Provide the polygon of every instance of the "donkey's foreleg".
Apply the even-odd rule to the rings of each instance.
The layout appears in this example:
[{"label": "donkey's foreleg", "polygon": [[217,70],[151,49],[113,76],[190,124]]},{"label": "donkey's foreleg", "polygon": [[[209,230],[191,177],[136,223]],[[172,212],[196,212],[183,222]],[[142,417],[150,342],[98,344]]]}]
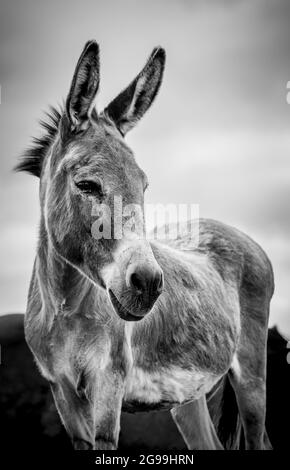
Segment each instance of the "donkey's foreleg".
[{"label": "donkey's foreleg", "polygon": [[191,450],[222,450],[223,447],[217,435],[208,410],[205,395],[199,399],[172,409],[171,412],[173,418],[187,446]]},{"label": "donkey's foreleg", "polygon": [[101,371],[91,382],[82,381],[80,386],[77,387],[69,381],[67,377],[63,377],[51,386],[57,409],[65,428],[71,439],[75,449],[88,450],[113,450],[117,448],[120,426],[120,418],[123,394],[123,382],[122,378],[119,374],[112,371]]},{"label": "donkey's foreleg", "polygon": [[94,409],[93,404],[86,398],[78,394],[67,378],[63,378],[56,383],[51,384],[51,387],[55,403],[62,422],[72,442],[74,449],[79,450],[90,450],[94,449],[95,432],[94,417]]},{"label": "donkey's foreleg", "polygon": [[95,450],[113,450],[117,449],[120,429],[120,420],[123,396],[124,391],[123,380],[120,374],[116,371],[107,371],[99,381],[98,381],[95,393],[96,393],[95,416]]}]

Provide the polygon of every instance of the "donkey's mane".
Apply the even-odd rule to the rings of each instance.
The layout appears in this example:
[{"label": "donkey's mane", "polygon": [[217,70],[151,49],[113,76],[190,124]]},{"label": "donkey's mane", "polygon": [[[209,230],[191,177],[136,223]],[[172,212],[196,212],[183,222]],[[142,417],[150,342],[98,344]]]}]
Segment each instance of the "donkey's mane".
[{"label": "donkey's mane", "polygon": [[48,150],[52,143],[58,131],[60,120],[61,120],[62,112],[60,108],[53,107],[51,106],[48,112],[45,113],[46,119],[40,121],[40,125],[44,131],[42,135],[38,137],[33,138],[32,142],[32,146],[25,150],[21,157],[20,162],[16,165],[15,170],[18,171],[24,171],[29,173],[35,176],[40,177],[43,162]]}]

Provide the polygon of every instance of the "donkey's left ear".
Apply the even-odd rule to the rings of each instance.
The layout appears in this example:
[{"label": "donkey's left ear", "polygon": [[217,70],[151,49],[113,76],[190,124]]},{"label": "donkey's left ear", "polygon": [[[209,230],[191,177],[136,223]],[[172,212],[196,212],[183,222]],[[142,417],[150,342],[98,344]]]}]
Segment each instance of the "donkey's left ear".
[{"label": "donkey's left ear", "polygon": [[95,97],[99,87],[99,45],[93,40],[88,42],[87,42],[77,64],[73,78],[69,94],[66,103],[66,111],[71,125],[71,129],[78,131],[84,129],[88,126],[90,115]]},{"label": "donkey's left ear", "polygon": [[162,81],[165,62],[165,51],[161,48],[155,48],[152,53],[143,69],[125,90],[118,95],[108,106],[103,113],[111,119],[124,136],[130,129],[134,127],[137,122],[144,114],[150,106],[157,94]]}]

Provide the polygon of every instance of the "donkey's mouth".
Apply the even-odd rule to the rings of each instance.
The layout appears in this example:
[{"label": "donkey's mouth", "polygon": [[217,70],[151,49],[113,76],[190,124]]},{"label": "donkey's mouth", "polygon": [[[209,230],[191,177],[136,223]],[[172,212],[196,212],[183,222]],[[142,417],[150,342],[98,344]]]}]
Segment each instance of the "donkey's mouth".
[{"label": "donkey's mouth", "polygon": [[110,298],[110,299],[114,308],[114,309],[120,318],[126,321],[137,321],[141,320],[144,316],[138,316],[134,315],[123,306],[119,301],[111,289],[108,290]]}]

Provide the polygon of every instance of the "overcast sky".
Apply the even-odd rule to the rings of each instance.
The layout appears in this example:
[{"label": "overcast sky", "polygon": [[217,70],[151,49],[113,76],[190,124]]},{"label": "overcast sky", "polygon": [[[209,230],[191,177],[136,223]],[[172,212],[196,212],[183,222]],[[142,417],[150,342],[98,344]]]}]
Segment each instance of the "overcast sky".
[{"label": "overcast sky", "polygon": [[38,134],[37,121],[49,104],[58,104],[65,98],[76,62],[85,42],[94,37],[101,46],[101,89],[97,102],[99,110],[122,89],[140,70],[154,46],[161,45],[167,50],[167,63],[163,86],[153,107],[127,138],[140,165],[147,173],[150,183],[146,201],[152,203],[195,203],[200,205],[200,215],[222,220],[245,231],[262,245],[272,260],[276,278],[276,293],[272,304],[271,323],[277,323],[282,331],[290,335],[290,312],[289,289],[290,267],[289,233],[290,227],[289,207],[290,193],[290,106],[286,101],[286,85],[290,77],[290,0],[168,0],[72,1],[0,0],[0,74],[1,94],[0,117],[0,210],[0,312],[24,311],[35,249],[39,214],[37,179],[24,174],[13,174],[11,170],[19,154],[29,143],[31,135]]}]

